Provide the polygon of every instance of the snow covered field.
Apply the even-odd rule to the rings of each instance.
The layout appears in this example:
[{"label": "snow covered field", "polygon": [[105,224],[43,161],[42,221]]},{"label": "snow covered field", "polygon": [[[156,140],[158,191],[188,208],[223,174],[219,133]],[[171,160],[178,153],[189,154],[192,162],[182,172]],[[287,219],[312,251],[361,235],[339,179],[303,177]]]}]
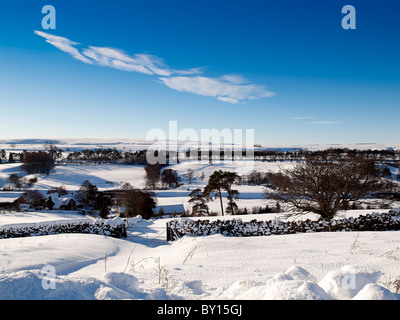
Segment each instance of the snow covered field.
[{"label": "snow covered field", "polygon": [[[36,175],[28,175],[27,178],[30,178],[34,176],[38,177],[38,182],[34,188],[40,190],[45,190],[65,184],[66,189],[71,191],[78,190],[83,181],[88,180],[99,188],[99,190],[113,189],[125,182],[129,182],[134,186],[140,188],[144,187],[145,180],[145,173],[143,166],[113,165],[76,165],[72,164],[66,165],[60,164],[55,167],[49,175],[42,174]],[[21,163],[14,163],[10,164],[6,163],[0,166],[0,187],[7,185],[7,178],[13,173],[25,176],[26,174],[21,168]]]},{"label": "snow covered field", "polygon": [[[118,189],[123,183],[130,183],[133,187],[143,188],[145,185],[145,173],[144,166],[138,165],[104,164],[97,165],[79,164],[60,164],[55,167],[49,175],[42,174],[36,175],[28,175],[26,179],[37,177],[38,181],[32,189],[47,191],[46,190],[64,185],[67,190],[71,192],[78,191],[83,181],[88,180],[102,190]],[[189,209],[189,193],[196,188],[204,188],[210,175],[216,170],[236,171],[240,174],[246,174],[251,172],[254,168],[247,168],[244,162],[239,161],[230,163],[209,165],[186,162],[168,167],[177,171],[182,180],[183,186],[173,189],[156,191],[157,201],[159,206],[168,205],[183,205],[185,209]],[[237,204],[240,209],[247,207],[250,212],[253,207],[265,206],[266,203],[262,186],[244,186],[236,186],[240,193],[240,198]],[[7,186],[7,179],[13,173],[24,176],[27,174],[21,169],[21,164],[17,163],[10,164],[6,163],[0,165],[0,188]],[[284,163],[272,163],[257,161],[254,166],[255,170],[276,172],[281,169],[292,165],[290,162]],[[220,206],[218,199],[209,204],[211,211],[220,212]],[[194,170],[194,176],[191,184],[188,184],[186,176],[189,168]],[[226,207],[226,197],[224,197],[224,204]],[[203,181],[199,178],[204,175]]]},{"label": "snow covered field", "polygon": [[[400,299],[400,260],[400,231],[386,232],[359,232],[313,233],[260,237],[235,238],[216,235],[201,237],[186,236],[170,244],[164,239],[166,219],[139,221],[136,226],[128,229],[128,238],[118,239],[98,235],[82,234],[64,234],[0,240],[0,299],[142,299],[177,300],[298,299]],[[114,189],[127,182],[136,187],[143,187],[145,183],[145,172],[142,166],[114,165],[57,165],[49,175],[34,175],[39,178],[33,189],[45,190],[64,184],[68,191],[78,190],[83,180],[88,180],[101,190]],[[245,174],[252,170],[276,172],[293,164],[289,162],[275,163],[256,161],[253,167],[246,167],[242,161],[214,165],[186,162],[171,166],[182,178],[183,185],[175,189],[156,191],[158,206],[183,204],[187,210],[190,191],[196,188],[203,188],[213,172],[219,169]],[[0,228],[16,226],[72,221],[92,218],[72,212],[62,211],[0,213]],[[266,205],[262,186],[244,186],[236,186],[240,193],[238,208],[252,208]],[[11,173],[23,174],[19,163],[9,164],[0,164],[0,187],[4,187]],[[281,217],[276,214],[239,216],[244,220],[269,220]],[[385,212],[389,210],[358,210],[339,213],[343,216],[353,216],[374,212]],[[127,150],[135,148],[143,149],[143,144],[114,143],[115,147]],[[14,149],[42,150],[41,144],[21,144]],[[71,142],[60,146],[78,150],[94,147]],[[194,169],[194,179],[190,185],[186,179],[188,169]],[[219,201],[210,202],[211,211],[219,212]],[[0,141],[0,149],[11,145],[9,141]],[[218,216],[206,219],[222,219]]]},{"label": "snow covered field", "polygon": [[[400,294],[395,293],[398,288],[400,252],[400,231],[387,232],[360,232],[314,233],[261,237],[236,238],[217,235],[202,237],[185,237],[171,244],[163,240],[154,241],[149,235],[116,239],[98,235],[66,234],[0,240],[0,299],[162,299],[208,300],[253,299],[400,299]],[[165,225],[166,219],[139,221],[136,227],[147,228],[147,232],[156,234]],[[129,236],[135,229],[128,229]],[[257,215],[263,219],[267,215]]]}]

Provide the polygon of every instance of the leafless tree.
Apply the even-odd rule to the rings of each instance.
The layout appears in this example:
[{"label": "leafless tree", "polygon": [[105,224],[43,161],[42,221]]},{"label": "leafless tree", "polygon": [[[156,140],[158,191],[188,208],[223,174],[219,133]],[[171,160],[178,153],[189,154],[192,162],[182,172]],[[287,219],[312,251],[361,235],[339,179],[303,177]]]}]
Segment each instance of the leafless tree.
[{"label": "leafless tree", "polygon": [[146,184],[147,188],[154,190],[156,189],[158,184],[160,180],[161,168],[159,164],[157,163],[153,165],[149,164],[145,167],[146,175]]},{"label": "leafless tree", "polygon": [[305,212],[312,212],[320,215],[322,218],[329,219],[333,218],[339,209],[348,206],[349,202],[354,202],[369,197],[375,193],[382,192],[393,191],[394,185],[390,180],[382,178],[373,161],[361,155],[349,155],[345,157],[335,157],[327,152],[319,156],[313,156],[307,157],[305,161],[297,163],[292,169],[284,170],[283,175],[274,181],[276,189],[272,191],[266,191],[267,198],[273,199],[286,204],[290,207]]},{"label": "leafless tree", "polygon": [[128,217],[132,217],[137,215],[141,215],[145,219],[151,218],[154,214],[154,210],[156,207],[156,201],[155,197],[153,193],[138,189],[130,189],[121,195],[121,202],[125,209],[125,215]]},{"label": "leafless tree", "polygon": [[38,206],[40,206],[45,199],[45,197],[39,191],[35,190],[29,190],[24,197],[27,202],[35,207]]},{"label": "leafless tree", "polygon": [[177,171],[169,168],[165,169],[161,172],[161,181],[165,187],[168,187],[177,186],[179,181],[179,177]]},{"label": "leafless tree", "polygon": [[53,168],[54,166],[54,161],[52,157],[47,153],[42,151],[37,151],[39,152],[24,152],[23,157],[23,163],[22,168],[30,174],[39,173],[44,173],[48,175]]},{"label": "leafless tree", "polygon": [[188,183],[191,184],[194,176],[194,170],[190,168],[187,171],[187,175]]}]

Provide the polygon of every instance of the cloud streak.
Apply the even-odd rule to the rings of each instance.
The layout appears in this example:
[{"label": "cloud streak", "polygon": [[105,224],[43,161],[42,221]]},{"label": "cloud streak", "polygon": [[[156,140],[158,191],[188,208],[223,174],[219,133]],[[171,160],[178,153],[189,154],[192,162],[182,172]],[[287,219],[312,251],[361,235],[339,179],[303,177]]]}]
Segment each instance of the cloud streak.
[{"label": "cloud streak", "polygon": [[291,120],[306,120],[316,118],[313,116],[303,116],[299,117],[292,117]]},{"label": "cloud streak", "polygon": [[343,122],[339,120],[337,121],[313,121],[308,123],[311,124],[322,125],[325,124],[339,124]]},{"label": "cloud streak", "polygon": [[[307,122],[307,124],[316,125],[334,124],[339,124],[343,122],[340,120],[335,120],[333,121],[313,121]],[[306,120],[315,119],[315,117],[313,116],[300,116],[298,117],[292,117],[291,120]]]},{"label": "cloud streak", "polygon": [[251,83],[246,79],[237,75],[224,75],[218,78],[199,76],[201,72],[201,68],[194,68],[182,70],[176,70],[169,67],[157,56],[146,54],[138,54],[130,55],[119,49],[104,47],[89,46],[80,50],[76,47],[80,44],[64,37],[52,35],[41,31],[34,31],[34,33],[46,39],[46,42],[52,45],[58,49],[69,54],[74,58],[80,61],[88,64],[102,66],[130,72],[136,72],[148,75],[154,75],[159,76],[159,82],[174,90],[181,92],[187,92],[203,96],[207,96],[214,97],[221,101],[229,103],[235,104],[249,100],[259,99],[274,96],[274,93],[266,89],[264,86]]},{"label": "cloud streak", "polygon": [[249,83],[248,80],[238,76],[225,76],[218,78],[212,78],[200,76],[190,77],[176,76],[178,77],[159,78],[163,83],[170,88],[182,92],[189,92],[204,96],[216,97],[218,100],[235,104],[247,99],[257,99],[274,96],[273,92],[269,91],[262,86]]},{"label": "cloud streak", "polygon": [[80,53],[80,52],[74,47],[80,43],[78,43],[71,41],[68,39],[63,37],[51,35],[47,33],[39,31],[34,31],[36,34],[46,39],[46,42],[63,51],[70,54],[72,57],[83,62],[91,64],[93,62],[92,61]]}]

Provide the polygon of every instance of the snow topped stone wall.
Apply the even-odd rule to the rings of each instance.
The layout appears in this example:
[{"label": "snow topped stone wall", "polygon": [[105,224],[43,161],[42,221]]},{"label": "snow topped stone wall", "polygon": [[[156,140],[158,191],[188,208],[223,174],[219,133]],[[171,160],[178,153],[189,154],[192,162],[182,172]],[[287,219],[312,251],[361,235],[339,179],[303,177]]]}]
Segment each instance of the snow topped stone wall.
[{"label": "snow topped stone wall", "polygon": [[261,221],[253,220],[248,222],[244,222],[240,219],[222,220],[211,221],[207,220],[196,220],[185,218],[177,219],[173,220],[167,224],[167,229],[168,241],[176,240],[185,235],[202,236],[216,234],[222,234],[228,236],[246,237],[247,236],[262,236],[290,234],[309,232],[355,231],[377,231],[400,230],[400,213],[396,210],[392,210],[387,213],[375,213],[364,215],[360,215],[359,217],[328,220],[321,219],[316,221],[308,219],[304,221],[292,221],[288,222],[279,220]]},{"label": "snow topped stone wall", "polygon": [[10,225],[0,228],[0,239],[7,238],[38,236],[66,233],[73,233],[96,234],[119,238],[126,237],[126,229],[141,220],[140,216],[137,218],[124,219],[118,218],[112,219],[78,220],[63,222],[63,221],[39,223],[28,225],[19,226],[18,224],[14,225]]}]

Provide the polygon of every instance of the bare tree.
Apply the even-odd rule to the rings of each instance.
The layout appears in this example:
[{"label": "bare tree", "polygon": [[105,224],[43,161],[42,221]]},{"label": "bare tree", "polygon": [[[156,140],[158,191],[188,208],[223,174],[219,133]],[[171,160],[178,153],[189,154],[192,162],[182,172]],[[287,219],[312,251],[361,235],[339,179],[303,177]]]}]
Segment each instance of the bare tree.
[{"label": "bare tree", "polygon": [[307,157],[305,161],[296,164],[293,169],[284,170],[284,175],[274,181],[276,189],[272,191],[266,191],[267,197],[287,204],[294,209],[300,210],[303,212],[312,212],[317,214],[326,219],[330,219],[334,217],[338,210],[352,202],[368,197],[378,192],[385,192],[393,189],[394,184],[390,181],[381,177],[372,160],[368,159],[361,155],[349,155],[345,157],[334,157],[327,152],[319,156]]},{"label": "bare tree", "polygon": [[33,206],[33,207],[38,208],[43,205],[44,200],[46,199],[40,191],[35,190],[31,190],[27,192],[23,197],[27,203],[28,203]]},{"label": "bare tree", "polygon": [[76,195],[77,200],[83,204],[84,205],[95,205],[96,201],[96,199],[98,196],[98,190],[97,186],[92,184],[89,180],[85,180],[81,185],[79,190],[77,194]]},{"label": "bare tree", "polygon": [[194,176],[194,170],[190,168],[187,171],[187,175],[188,183],[191,184]]},{"label": "bare tree", "polygon": [[23,163],[22,168],[30,174],[39,173],[44,173],[48,175],[53,168],[54,166],[54,161],[52,157],[47,153],[42,151],[37,151],[39,152],[24,152],[23,157]]},{"label": "bare tree", "polygon": [[122,197],[121,201],[125,208],[125,215],[128,217],[132,217],[137,215],[141,215],[145,219],[151,218],[154,214],[154,210],[156,207],[156,201],[153,193],[138,189],[130,189],[121,195]]},{"label": "bare tree", "polygon": [[158,184],[160,180],[161,168],[159,164],[157,163],[153,165],[152,164],[148,164],[145,168],[146,174],[146,185],[149,189],[153,189],[154,191],[157,187],[157,183]]},{"label": "bare tree", "polygon": [[165,169],[161,172],[161,180],[164,186],[172,187],[173,186],[177,186],[179,181],[179,177],[177,171],[169,168]]},{"label": "bare tree", "polygon": [[13,184],[15,188],[19,189],[20,191],[23,186],[24,182],[22,177],[17,174],[14,173],[10,175],[8,179],[9,184]]}]

